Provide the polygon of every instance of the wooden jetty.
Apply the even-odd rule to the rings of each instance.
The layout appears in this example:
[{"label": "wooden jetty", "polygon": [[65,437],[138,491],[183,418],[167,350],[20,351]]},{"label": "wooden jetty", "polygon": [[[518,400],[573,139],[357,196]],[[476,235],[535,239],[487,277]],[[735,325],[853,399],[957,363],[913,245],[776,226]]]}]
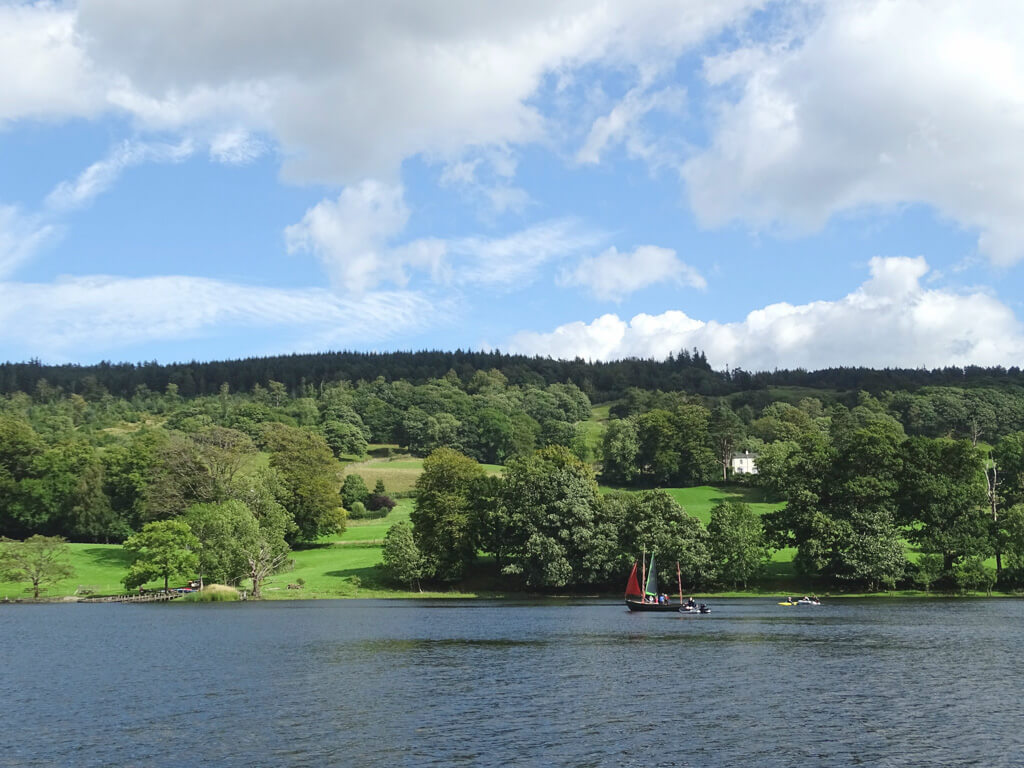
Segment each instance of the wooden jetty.
[{"label": "wooden jetty", "polygon": [[78,601],[91,603],[98,602],[137,603],[166,602],[183,597],[185,593],[175,592],[176,591],[162,592],[139,593],[130,593],[110,596],[90,597],[82,598]]}]

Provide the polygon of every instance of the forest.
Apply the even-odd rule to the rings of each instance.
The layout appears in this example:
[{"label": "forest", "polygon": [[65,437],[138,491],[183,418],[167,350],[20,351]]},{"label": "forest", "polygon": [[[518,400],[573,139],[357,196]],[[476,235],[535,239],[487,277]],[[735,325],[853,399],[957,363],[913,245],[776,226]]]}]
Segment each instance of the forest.
[{"label": "forest", "polygon": [[[413,496],[411,515],[388,528],[381,555],[388,578],[406,586],[457,584],[483,569],[511,588],[547,591],[616,587],[629,563],[644,549],[679,564],[689,587],[743,588],[762,580],[772,559],[784,553],[800,583],[822,589],[924,588],[1015,589],[1024,585],[1024,393],[1016,368],[922,371],[714,372],[700,351],[684,352],[664,362],[634,360],[603,364],[480,353],[333,354],[173,366],[146,365],[44,366],[36,362],[0,365],[0,534],[10,555],[16,543],[53,536],[76,542],[123,543],[137,558],[124,582],[127,588],[197,572],[220,582],[258,584],[288,561],[289,552],[337,537],[351,521],[387,514],[399,494]],[[369,490],[351,467],[371,454],[422,457],[422,472],[410,491]],[[753,487],[775,506],[760,513],[741,501],[721,501],[702,522],[683,508],[669,491],[704,485]],[[757,475],[734,475],[730,458],[741,451],[757,457]],[[183,552],[173,568],[155,552]]]}]

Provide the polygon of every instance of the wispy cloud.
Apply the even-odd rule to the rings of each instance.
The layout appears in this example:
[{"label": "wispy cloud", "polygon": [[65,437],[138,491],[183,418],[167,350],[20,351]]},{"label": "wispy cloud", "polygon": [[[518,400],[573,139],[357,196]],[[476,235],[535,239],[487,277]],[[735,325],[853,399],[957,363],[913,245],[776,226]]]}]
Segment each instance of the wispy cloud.
[{"label": "wispy cloud", "polygon": [[238,329],[276,329],[295,333],[295,349],[318,344],[362,343],[385,340],[399,334],[411,333],[432,323],[443,322],[451,308],[416,292],[400,291],[370,293],[358,298],[343,297],[322,289],[283,290],[188,276],[164,276],[134,279],[99,275],[61,279],[51,284],[0,282],[0,343],[11,348],[26,348],[53,355],[95,353],[139,343],[216,337]]},{"label": "wispy cloud", "polygon": [[543,264],[594,247],[604,239],[604,234],[585,230],[575,221],[568,219],[545,222],[502,237],[422,238],[395,245],[410,217],[402,186],[368,180],[343,190],[337,200],[325,200],[308,210],[301,221],[285,229],[285,237],[289,253],[309,252],[320,260],[336,288],[361,293],[385,282],[404,287],[413,272],[425,274],[436,284],[512,286],[529,281]]},{"label": "wispy cloud", "polygon": [[47,222],[39,216],[27,215],[15,206],[0,205],[0,279],[9,276],[20,266],[30,260],[44,243],[55,235],[57,229],[55,225]]},{"label": "wispy cloud", "polygon": [[89,166],[75,180],[61,182],[48,196],[46,202],[48,208],[55,212],[63,212],[84,206],[111,187],[126,168],[150,162],[166,163],[182,162],[194,153],[194,144],[189,138],[175,144],[126,141],[117,146],[107,157]]}]

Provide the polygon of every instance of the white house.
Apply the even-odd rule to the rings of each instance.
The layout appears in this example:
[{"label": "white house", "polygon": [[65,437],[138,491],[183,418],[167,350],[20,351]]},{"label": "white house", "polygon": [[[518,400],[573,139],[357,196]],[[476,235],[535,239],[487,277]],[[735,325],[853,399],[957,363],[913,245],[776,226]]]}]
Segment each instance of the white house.
[{"label": "white house", "polygon": [[757,474],[758,472],[756,463],[757,455],[748,451],[741,453],[732,454],[731,462],[731,470],[733,474]]}]

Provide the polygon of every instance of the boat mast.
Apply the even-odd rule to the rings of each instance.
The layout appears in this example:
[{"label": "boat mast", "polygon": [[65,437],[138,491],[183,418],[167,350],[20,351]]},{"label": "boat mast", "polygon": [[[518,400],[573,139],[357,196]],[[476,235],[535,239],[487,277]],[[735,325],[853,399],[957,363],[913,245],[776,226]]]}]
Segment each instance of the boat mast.
[{"label": "boat mast", "polygon": [[679,592],[679,601],[681,606],[683,601],[682,595],[681,578],[681,573],[680,568],[679,561],[677,561],[677,576]]},{"label": "boat mast", "polygon": [[646,556],[646,549],[644,545],[642,552],[642,584],[643,602],[646,602]]}]

